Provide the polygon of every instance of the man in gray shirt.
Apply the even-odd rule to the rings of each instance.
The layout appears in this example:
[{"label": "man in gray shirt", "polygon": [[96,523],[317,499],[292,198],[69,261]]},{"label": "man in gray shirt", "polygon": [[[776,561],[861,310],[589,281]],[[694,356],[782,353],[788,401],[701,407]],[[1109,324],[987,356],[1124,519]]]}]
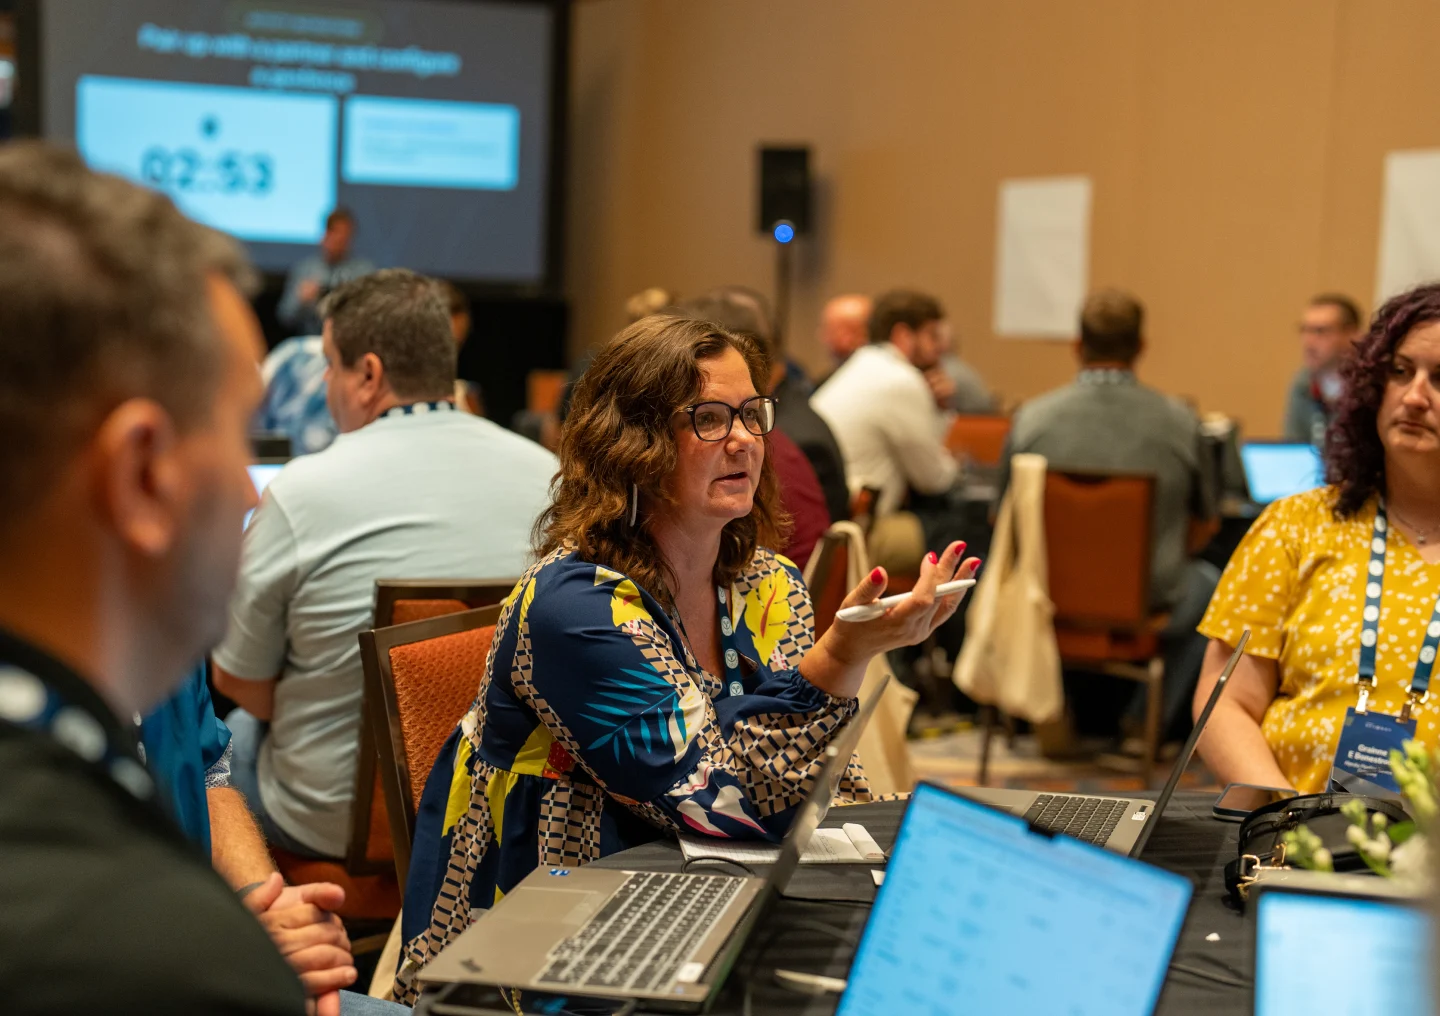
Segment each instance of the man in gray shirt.
[{"label": "man in gray shirt", "polygon": [[322,304],[329,404],[340,434],[326,450],[292,460],[269,484],[245,534],[240,579],[231,602],[228,632],[213,656],[216,687],[243,707],[227,717],[234,747],[232,779],[251,804],[269,841],[291,852],[324,857],[343,856],[351,808],[361,709],[362,677],[357,634],[372,625],[374,582],[380,578],[517,578],[530,561],[530,530],[547,500],[557,461],[550,452],[484,419],[457,411],[453,402],[456,351],[447,310],[429,279],[401,269],[386,269],[343,285]]},{"label": "man in gray shirt", "polygon": [[1082,310],[1077,348],[1081,369],[1074,383],[1029,401],[1016,413],[1003,461],[1000,491],[1007,485],[1010,455],[1021,453],[1043,454],[1052,469],[1150,474],[1156,478],[1151,561],[1151,609],[1171,614],[1162,638],[1166,661],[1165,703],[1162,721],[1167,727],[1188,714],[1188,707],[1206,643],[1195,631],[1220,576],[1213,565],[1190,557],[1204,531],[1191,523],[1209,523],[1215,516],[1211,477],[1202,465],[1199,423],[1194,413],[1179,401],[1138,383],[1133,367],[1142,350],[1143,306],[1132,296],[1114,289],[1092,293]]}]

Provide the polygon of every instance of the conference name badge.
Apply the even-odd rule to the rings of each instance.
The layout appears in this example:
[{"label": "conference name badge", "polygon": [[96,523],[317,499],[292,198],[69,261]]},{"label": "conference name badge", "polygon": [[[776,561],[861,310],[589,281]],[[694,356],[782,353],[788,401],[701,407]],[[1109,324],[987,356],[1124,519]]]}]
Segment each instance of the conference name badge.
[{"label": "conference name badge", "polygon": [[1337,751],[1332,766],[1332,780],[1358,792],[1364,792],[1363,783],[1369,783],[1396,795],[1400,792],[1392,772],[1389,759],[1391,750],[1402,750],[1403,741],[1415,738],[1416,720],[1402,720],[1382,713],[1359,712],[1352,706],[1347,711],[1342,728]]}]

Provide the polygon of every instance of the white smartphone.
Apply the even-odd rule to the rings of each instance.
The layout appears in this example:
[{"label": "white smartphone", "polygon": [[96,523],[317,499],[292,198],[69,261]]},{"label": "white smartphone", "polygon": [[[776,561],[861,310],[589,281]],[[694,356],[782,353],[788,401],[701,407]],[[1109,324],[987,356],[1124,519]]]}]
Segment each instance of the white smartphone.
[{"label": "white smartphone", "polygon": [[[902,602],[912,594],[908,592],[883,598],[872,603],[844,608],[836,612],[835,619],[851,622],[856,622],[872,620],[881,616],[890,608]],[[940,597],[956,593],[974,586],[977,580],[970,578],[943,583],[936,587],[935,596]]]}]

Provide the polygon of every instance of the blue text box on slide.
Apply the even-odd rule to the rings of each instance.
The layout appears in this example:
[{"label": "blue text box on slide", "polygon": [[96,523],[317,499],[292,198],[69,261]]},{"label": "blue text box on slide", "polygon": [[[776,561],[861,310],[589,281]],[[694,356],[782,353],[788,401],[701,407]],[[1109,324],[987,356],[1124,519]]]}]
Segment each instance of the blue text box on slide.
[{"label": "blue text box on slide", "polygon": [[335,206],[338,102],[334,97],[175,82],[84,76],[77,83],[76,147],[93,167],[122,175],[167,193],[188,216],[248,241],[314,243],[321,238],[324,216]]},{"label": "blue text box on slide", "polygon": [[342,172],[346,183],[441,188],[511,190],[518,182],[520,111],[512,105],[352,96],[345,100]]}]

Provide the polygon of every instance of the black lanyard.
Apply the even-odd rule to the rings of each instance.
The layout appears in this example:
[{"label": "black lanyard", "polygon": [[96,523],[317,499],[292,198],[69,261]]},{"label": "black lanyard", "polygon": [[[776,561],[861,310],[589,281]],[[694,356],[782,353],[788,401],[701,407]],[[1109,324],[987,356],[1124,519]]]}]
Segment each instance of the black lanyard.
[{"label": "black lanyard", "polygon": [[[1375,665],[1378,642],[1378,624],[1386,561],[1389,525],[1383,502],[1377,507],[1366,586],[1366,596],[1362,616],[1361,646],[1358,671],[1359,695],[1356,711],[1363,714],[1367,711],[1369,697],[1376,684]],[[1415,704],[1426,697],[1440,640],[1440,597],[1437,597],[1417,660],[1409,691],[1409,698],[1401,714],[1401,720],[1408,720]]]}]

